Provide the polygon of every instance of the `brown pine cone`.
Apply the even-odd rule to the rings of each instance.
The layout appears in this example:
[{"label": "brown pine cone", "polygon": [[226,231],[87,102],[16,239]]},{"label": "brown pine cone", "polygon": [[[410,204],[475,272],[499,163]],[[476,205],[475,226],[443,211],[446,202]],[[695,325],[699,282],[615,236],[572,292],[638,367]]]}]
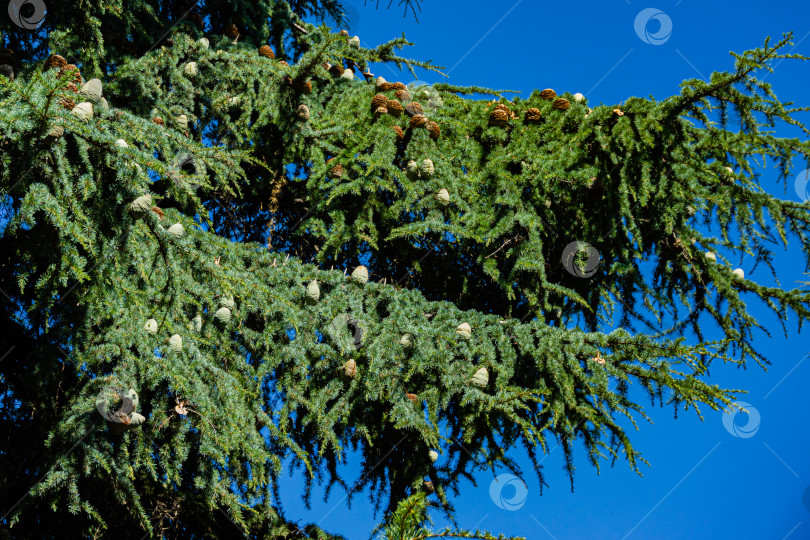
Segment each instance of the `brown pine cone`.
[{"label": "brown pine cone", "polygon": [[50,69],[55,67],[57,68],[61,68],[67,65],[67,62],[64,57],[56,54],[53,54],[49,56],[44,65],[44,69]]},{"label": "brown pine cone", "polygon": [[396,134],[398,139],[400,140],[404,139],[404,133],[401,127],[397,125],[392,126],[392,128]]},{"label": "brown pine cone", "polygon": [[433,484],[432,481],[424,481],[423,484],[423,490],[429,495],[435,492],[435,489]]},{"label": "brown pine cone", "polygon": [[525,113],[525,121],[528,123],[539,123],[541,120],[541,111],[537,108],[528,108]]},{"label": "brown pine cone", "polygon": [[308,81],[300,81],[295,84],[295,89],[299,92],[305,94],[310,94],[312,91],[312,82]]},{"label": "brown pine cone", "polygon": [[164,120],[160,117],[159,116],[157,117],[152,118],[152,122],[156,124],[161,126],[165,126],[165,124]]},{"label": "brown pine cone", "polygon": [[378,90],[383,91],[388,91],[392,90],[392,84],[387,82],[378,85]]},{"label": "brown pine cone", "polygon": [[514,119],[515,115],[514,114],[506,105],[502,103],[497,103],[499,104],[496,104],[493,110],[501,110],[506,113],[507,117],[510,119]]},{"label": "brown pine cone", "polygon": [[234,40],[238,39],[240,33],[238,27],[234,24],[229,24],[224,31],[224,35]]},{"label": "brown pine cone", "polygon": [[289,64],[285,61],[282,60],[278,62],[278,65],[285,66],[289,67]]},{"label": "brown pine cone", "polygon": [[82,77],[78,68],[78,67],[73,64],[67,64],[62,67],[58,73],[58,78],[69,77],[73,83],[77,84],[82,84]]},{"label": "brown pine cone", "polygon": [[410,128],[417,128],[426,127],[428,120],[426,116],[422,114],[416,114],[411,118],[410,123]]},{"label": "brown pine cone", "polygon": [[204,23],[202,18],[199,14],[195,13],[190,13],[187,17],[189,21],[193,23],[196,28],[200,31],[204,31]]},{"label": "brown pine cone", "polygon": [[429,121],[426,126],[427,130],[430,132],[430,138],[437,141],[441,134],[439,125],[435,122]]},{"label": "brown pine cone", "polygon": [[345,70],[343,66],[342,65],[336,64],[337,65],[332,65],[329,69],[330,74],[337,77],[341,76]]},{"label": "brown pine cone", "polygon": [[349,32],[345,29],[341,29],[343,30],[340,30],[339,35],[344,37],[348,37],[349,36]]},{"label": "brown pine cone", "polygon": [[552,89],[546,89],[540,92],[540,97],[543,99],[549,100],[553,100],[557,96],[556,92]]},{"label": "brown pine cone", "polygon": [[372,98],[371,105],[371,110],[373,111],[377,109],[378,107],[386,105],[388,101],[388,97],[383,94],[377,94]]},{"label": "brown pine cone", "polygon": [[157,218],[162,219],[164,216],[164,212],[159,208],[155,206],[154,206],[150,209],[159,217]]},{"label": "brown pine cone", "polygon": [[375,118],[379,118],[385,115],[389,112],[386,106],[382,105],[375,109],[373,115],[374,113]]},{"label": "brown pine cone", "polygon": [[397,90],[395,93],[395,97],[401,101],[410,101],[411,97],[407,90],[401,89],[403,90]]},{"label": "brown pine cone", "polygon": [[259,55],[266,58],[271,59],[275,59],[275,55],[271,47],[270,46],[265,44],[261,46],[258,50]]},{"label": "brown pine cone", "polygon": [[399,117],[403,113],[404,109],[401,103],[395,100],[388,100],[386,104],[387,110],[388,108],[388,113],[394,116]]},{"label": "brown pine cone", "polygon": [[[339,178],[343,176],[344,169],[343,169],[342,165],[338,164],[329,169],[328,176],[331,178],[335,179]],[[326,162],[328,163],[335,158],[331,158]]]},{"label": "brown pine cone", "polygon": [[75,101],[69,97],[65,97],[65,98],[60,99],[58,103],[64,108],[69,111],[73,109],[76,105]]},{"label": "brown pine cone", "polygon": [[416,394],[408,393],[406,393],[406,397],[413,403],[416,403],[418,400],[418,398]]},{"label": "brown pine cone", "polygon": [[553,104],[553,108],[562,110],[566,110],[570,107],[570,103],[567,99],[563,98],[559,98],[554,100]]},{"label": "brown pine cone", "polygon": [[417,102],[412,102],[404,108],[407,115],[412,117],[416,115],[423,114],[424,111],[421,105]]},{"label": "brown pine cone", "polygon": [[495,126],[502,127],[508,124],[509,117],[508,113],[501,108],[496,108],[490,113],[489,118],[489,124]]},{"label": "brown pine cone", "polygon": [[79,87],[75,84],[71,82],[67,84],[66,89],[71,91],[75,93],[78,93],[79,89]]},{"label": "brown pine cone", "polygon": [[398,91],[402,90],[406,90],[406,86],[404,83],[400,82],[393,82],[395,83],[390,83],[390,86],[392,90],[396,90]]}]

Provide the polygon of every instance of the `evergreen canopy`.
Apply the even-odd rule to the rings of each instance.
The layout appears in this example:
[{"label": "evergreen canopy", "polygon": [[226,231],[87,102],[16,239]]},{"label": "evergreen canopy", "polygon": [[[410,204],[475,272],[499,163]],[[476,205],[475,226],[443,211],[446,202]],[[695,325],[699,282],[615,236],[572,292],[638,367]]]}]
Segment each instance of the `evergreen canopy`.
[{"label": "evergreen canopy", "polygon": [[[624,458],[635,471],[643,460],[618,420],[646,418],[645,409],[628,396],[633,382],[677,409],[726,408],[738,392],[705,382],[711,361],[769,363],[753,342],[755,329],[765,330],[749,313],[746,301],[760,297],[783,323],[794,313],[799,326],[810,317],[810,291],[761,285],[732,271],[731,259],[748,255],[769,269],[774,248],[795,241],[810,262],[809,205],[771,197],[758,183],[759,170],[770,160],[787,180],[796,156],[808,159],[809,142],[773,136],[768,129],[780,121],[809,133],[794,114],[808,109],[781,102],[759,76],[780,58],[807,58],[782,52],[792,36],[737,55],[734,70],[684,82],[680,94],[661,101],[631,97],[620,106],[588,105],[583,96],[545,91],[509,101],[493,89],[436,84],[433,88],[409,88],[362,74],[372,62],[439,71],[438,66],[399,56],[405,37],[371,48],[303,19],[340,17],[338,0],[203,0],[194,5],[164,0],[50,2],[43,25],[25,30],[4,20],[0,85],[0,188],[4,194],[0,286],[3,292],[0,376],[0,499],[6,537],[229,537],[237,526],[252,537],[326,538],[328,533],[286,521],[276,488],[283,460],[292,457],[310,487],[320,481],[354,495],[367,489],[385,511],[385,535],[406,538],[423,526],[427,502],[434,499],[452,516],[452,497],[476,470],[505,468],[520,474],[508,450],[522,444],[544,484],[539,459],[556,438],[572,476],[574,443],[579,439],[593,464]],[[364,460],[360,478],[344,478],[337,467],[350,456]],[[700,329],[712,319],[725,338],[706,343]],[[593,250],[567,247],[579,239],[597,249],[601,264],[593,266]],[[498,102],[468,99],[469,94],[489,94]]]}]

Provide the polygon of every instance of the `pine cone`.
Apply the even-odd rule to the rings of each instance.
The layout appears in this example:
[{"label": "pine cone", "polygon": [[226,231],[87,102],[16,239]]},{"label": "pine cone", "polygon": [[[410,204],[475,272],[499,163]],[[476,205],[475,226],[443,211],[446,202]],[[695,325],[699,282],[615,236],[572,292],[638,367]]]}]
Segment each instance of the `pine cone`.
[{"label": "pine cone", "polygon": [[66,89],[71,91],[75,93],[78,93],[79,91],[79,87],[75,84],[71,82],[67,84]]},{"label": "pine cone", "polygon": [[387,114],[388,114],[388,110],[386,106],[382,105],[375,109],[373,115],[374,113],[375,118],[379,118]]},{"label": "pine cone", "polygon": [[403,140],[404,138],[404,133],[401,127],[397,125],[395,125],[391,127],[396,134],[396,135],[399,140]]},{"label": "pine cone", "polygon": [[613,112],[618,116],[623,116],[625,113],[618,108],[614,109],[613,108]]},{"label": "pine cone", "polygon": [[339,64],[335,64],[337,65],[332,65],[329,69],[329,73],[337,77],[341,76],[345,70],[343,66]]},{"label": "pine cone", "polygon": [[403,113],[404,109],[401,103],[395,100],[388,100],[386,104],[386,108],[388,109],[388,113],[394,116],[399,117]]},{"label": "pine cone", "polygon": [[375,111],[378,107],[387,105],[388,99],[384,94],[377,94],[372,98],[371,105],[371,111]]},{"label": "pine cone", "polygon": [[343,30],[340,30],[339,35],[344,37],[348,37],[349,36],[349,32],[345,29],[341,29]]},{"label": "pine cone", "polygon": [[508,113],[501,108],[496,108],[489,114],[489,124],[495,126],[502,127],[508,124],[509,117]]},{"label": "pine cone", "polygon": [[275,59],[275,55],[271,47],[270,46],[265,44],[261,46],[258,50],[260,56],[270,59]]},{"label": "pine cone", "polygon": [[300,120],[307,121],[310,117],[310,111],[308,107],[304,104],[300,104],[296,110],[296,114]]},{"label": "pine cone", "polygon": [[224,35],[231,39],[236,40],[240,35],[238,27],[234,24],[229,24],[224,31]]},{"label": "pine cone", "polygon": [[282,66],[286,66],[289,67],[289,64],[285,61],[281,60],[283,61],[279,61],[278,64]]},{"label": "pine cone", "polygon": [[155,206],[154,205],[151,209],[158,217],[158,218],[162,219],[164,216],[164,212],[159,208]]},{"label": "pine cone", "polygon": [[64,108],[69,111],[73,109],[76,105],[75,101],[68,97],[66,97],[61,99],[58,103]]},{"label": "pine cone", "polygon": [[407,90],[402,89],[404,90],[397,90],[395,94],[395,97],[401,101],[410,101],[411,97]]},{"label": "pine cone", "polygon": [[540,96],[542,99],[551,100],[555,99],[557,95],[555,91],[552,89],[546,89],[540,92]]},{"label": "pine cone", "polygon": [[406,393],[406,397],[413,403],[417,403],[418,399],[417,395],[415,394],[410,393]]},{"label": "pine cone", "polygon": [[429,495],[435,492],[435,489],[433,484],[432,481],[424,481],[423,484],[423,490]]},{"label": "pine cone", "polygon": [[406,86],[404,83],[400,82],[396,82],[390,84],[391,89],[394,90],[400,91],[401,90],[406,90]]},{"label": "pine cone", "polygon": [[156,124],[161,126],[165,126],[165,122],[164,121],[161,117],[157,116],[157,117],[152,118],[152,122]]},{"label": "pine cone", "polygon": [[[329,178],[335,179],[339,178],[343,176],[344,169],[343,169],[342,165],[338,164],[330,168],[328,174]],[[335,158],[330,158],[327,162],[327,164],[333,160]]]},{"label": "pine cone", "polygon": [[76,84],[82,84],[82,77],[78,68],[78,67],[73,64],[67,64],[62,67],[58,73],[58,78],[70,77],[72,82]]},{"label": "pine cone", "polygon": [[416,114],[411,118],[410,123],[410,128],[417,128],[426,127],[428,120],[426,116],[422,114]]},{"label": "pine cone", "polygon": [[412,117],[416,115],[425,113],[422,107],[418,102],[412,102],[404,108],[407,115]]},{"label": "pine cone", "polygon": [[56,67],[61,68],[67,65],[67,62],[64,57],[56,54],[53,54],[49,56],[44,65],[44,69],[47,70]]},{"label": "pine cone", "polygon": [[537,108],[528,108],[525,113],[525,121],[528,123],[541,123],[541,111]]},{"label": "pine cone", "polygon": [[390,91],[392,88],[392,84],[387,82],[377,85],[377,89],[381,91]]},{"label": "pine cone", "polygon": [[554,100],[553,104],[553,108],[562,110],[566,110],[570,107],[570,103],[567,99],[563,98],[559,98]]},{"label": "pine cone", "polygon": [[192,13],[187,16],[188,20],[193,23],[196,28],[200,31],[204,31],[204,23],[202,17],[196,13]]},{"label": "pine cone", "polygon": [[299,92],[305,94],[310,94],[312,91],[312,86],[311,82],[307,80],[308,81],[300,81],[295,83],[295,89]]},{"label": "pine cone", "polygon": [[429,121],[426,126],[427,130],[430,132],[430,138],[437,141],[441,134],[439,125],[435,122]]}]

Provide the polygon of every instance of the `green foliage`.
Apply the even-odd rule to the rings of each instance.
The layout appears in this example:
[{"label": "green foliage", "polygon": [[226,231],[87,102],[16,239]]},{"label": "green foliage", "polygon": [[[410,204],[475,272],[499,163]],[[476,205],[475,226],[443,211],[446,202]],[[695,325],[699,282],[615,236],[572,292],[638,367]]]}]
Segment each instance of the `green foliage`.
[{"label": "green foliage", "polygon": [[[808,142],[774,137],[767,129],[778,120],[806,131],[783,102],[756,75],[784,57],[791,36],[738,56],[734,71],[684,83],[680,94],[662,101],[632,97],[621,107],[589,107],[565,91],[570,107],[563,111],[537,93],[507,102],[497,90],[436,85],[442,104],[427,115],[442,128],[437,140],[425,129],[408,129],[408,115],[375,117],[369,106],[377,91],[372,77],[341,81],[325,64],[363,70],[377,62],[439,70],[429,63],[397,56],[407,40],[399,38],[370,49],[352,46],[346,37],[302,21],[302,17],[339,15],[337,1],[200,2],[191,12],[203,16],[202,31],[183,16],[190,6],[165,1],[121,0],[54,7],[36,40],[8,31],[4,43],[17,51],[16,80],[0,79],[0,186],[5,194],[0,285],[12,301],[2,304],[0,351],[14,350],[0,365],[0,420],[9,436],[1,444],[2,505],[16,536],[123,536],[228,537],[236,527],[251,537],[330,538],[327,532],[287,521],[277,488],[285,459],[306,479],[306,501],[317,482],[346,490],[349,498],[366,489],[381,506],[388,538],[492,537],[477,533],[425,530],[426,498],[415,494],[429,477],[442,510],[453,516],[452,497],[477,470],[517,469],[507,450],[522,444],[544,484],[539,456],[555,438],[562,445],[571,475],[573,444],[580,440],[593,465],[623,457],[636,472],[644,461],[619,420],[648,417],[629,392],[633,383],[677,408],[725,408],[739,392],[706,382],[712,360],[768,362],[752,343],[756,322],[745,301],[762,298],[783,323],[793,314],[800,325],[810,316],[810,293],[735,277],[726,261],[748,254],[769,269],[773,248],[792,239],[809,261],[808,206],[772,197],[758,185],[756,173],[768,156],[788,179],[795,155],[808,156]],[[48,52],[61,53],[87,78],[100,77],[106,101],[87,122],[70,113],[70,78],[43,68]],[[142,426],[115,434],[94,408],[98,394],[109,387],[137,388]],[[564,248],[578,239],[599,249],[602,263],[588,280],[576,276],[559,262]],[[517,114],[503,126],[488,123],[493,103],[459,97],[488,92]],[[363,460],[360,479],[345,478],[337,469],[351,456]],[[724,338],[705,343],[700,328],[714,319]],[[407,162],[433,161],[433,174],[406,174]],[[522,121],[528,108],[540,109],[541,123]],[[361,264],[368,268],[368,280],[347,277]],[[258,55],[258,46],[272,44],[276,60]],[[441,466],[431,463],[428,450],[442,448]],[[222,35],[228,23],[238,25],[240,38]],[[465,321],[471,328],[469,340],[455,329]],[[306,121],[295,113],[303,103],[311,113]],[[435,196],[443,189],[450,195],[446,205]],[[319,298],[306,289],[316,280]],[[588,257],[571,257],[583,269]]]}]

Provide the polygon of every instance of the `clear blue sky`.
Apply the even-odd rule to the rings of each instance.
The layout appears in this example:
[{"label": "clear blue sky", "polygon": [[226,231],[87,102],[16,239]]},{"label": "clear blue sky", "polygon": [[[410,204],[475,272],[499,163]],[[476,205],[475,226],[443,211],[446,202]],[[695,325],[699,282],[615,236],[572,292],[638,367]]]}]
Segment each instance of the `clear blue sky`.
[{"label": "clear blue sky", "polygon": [[[676,421],[671,408],[647,408],[655,424],[641,423],[632,440],[651,465],[642,467],[644,478],[632,473],[623,461],[597,474],[578,447],[574,494],[563,470],[562,452],[555,448],[543,463],[549,487],[541,497],[536,478],[527,473],[525,504],[514,512],[499,508],[490,496],[491,474],[478,474],[477,485],[465,484],[455,501],[459,525],[535,539],[597,538],[602,539],[810,539],[810,460],[810,411],[804,400],[810,367],[808,331],[799,334],[794,320],[789,324],[787,337],[758,301],[752,299],[751,310],[771,332],[771,336],[761,333],[757,344],[773,363],[767,372],[752,364],[746,371],[718,364],[710,371],[715,385],[748,390],[743,399],[760,413],[755,434],[736,438],[724,426],[721,413],[705,409],[703,422],[692,412],[681,413]],[[795,52],[810,55],[810,5],[798,1],[734,2],[587,0],[576,2],[445,0],[424,0],[418,24],[410,13],[403,19],[403,9],[382,0],[379,8],[354,0],[357,14],[351,34],[358,34],[366,46],[375,46],[404,33],[415,45],[401,54],[445,66],[449,80],[422,70],[420,80],[521,91],[526,98],[535,87],[583,93],[592,104],[616,104],[632,96],[663,98],[675,94],[684,78],[709,77],[714,70],[730,70],[734,63],[728,51],[742,52],[762,45],[768,34],[776,41],[784,32],[794,31]],[[377,520],[367,497],[359,496],[348,510],[338,489],[324,503],[321,490],[316,491],[311,511],[302,508],[300,470],[281,479],[287,517],[313,523],[351,538],[366,538]],[[781,99],[810,106],[810,63],[786,60],[767,78]],[[659,44],[646,44],[635,31],[634,22],[638,13],[652,6],[671,20],[671,34]],[[778,250],[775,261],[782,287],[792,287],[803,278],[804,262],[798,249]],[[791,178],[787,189],[776,183],[773,168],[763,171],[763,185],[773,194],[797,201]],[[772,285],[770,274],[747,259],[736,261],[750,277]],[[399,74],[384,66],[372,66],[372,71],[390,81],[410,82],[410,73]],[[660,23],[652,19],[645,29],[654,37],[661,32]],[[506,487],[502,494],[508,500],[516,495],[515,487]],[[742,428],[750,418],[741,413],[734,420]],[[800,136],[781,126],[777,135]],[[521,450],[514,452],[521,462],[529,464]],[[357,470],[356,459],[347,465],[347,471]],[[808,165],[799,161],[794,176]],[[437,515],[436,526],[447,524]]]}]

